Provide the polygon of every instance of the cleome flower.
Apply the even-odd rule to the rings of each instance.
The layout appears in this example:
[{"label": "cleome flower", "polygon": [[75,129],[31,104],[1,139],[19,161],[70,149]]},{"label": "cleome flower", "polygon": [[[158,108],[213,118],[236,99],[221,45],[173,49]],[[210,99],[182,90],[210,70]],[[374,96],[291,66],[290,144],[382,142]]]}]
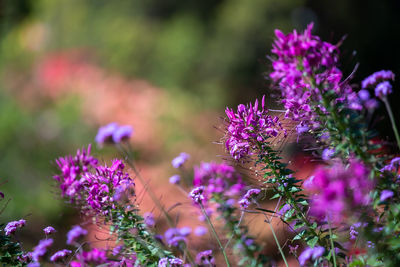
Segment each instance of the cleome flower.
[{"label": "cleome flower", "polygon": [[286,136],[286,132],[279,121],[279,117],[268,115],[268,109],[265,108],[265,96],[263,96],[261,103],[261,107],[260,110],[258,100],[255,101],[254,105],[250,103],[246,106],[242,104],[239,105],[236,112],[232,109],[226,108],[225,112],[228,118],[228,124],[225,144],[226,148],[232,157],[236,160],[246,157],[245,156],[259,153],[259,145],[271,137],[276,137],[282,131]]},{"label": "cleome flower", "polygon": [[314,173],[312,180],[308,181],[304,186],[317,193],[312,196],[310,214],[311,214],[320,219],[327,219],[333,222],[339,222],[343,221],[345,215],[353,213],[358,208],[370,204],[370,192],[373,187],[373,181],[369,179],[369,171],[363,164],[353,159],[348,166],[337,163],[333,166],[329,168],[318,168]]}]

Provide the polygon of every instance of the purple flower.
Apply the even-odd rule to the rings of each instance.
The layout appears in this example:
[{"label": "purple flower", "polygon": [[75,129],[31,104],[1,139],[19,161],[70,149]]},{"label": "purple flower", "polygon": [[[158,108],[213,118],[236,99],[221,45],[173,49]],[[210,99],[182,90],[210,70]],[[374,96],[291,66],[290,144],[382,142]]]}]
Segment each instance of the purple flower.
[{"label": "purple flower", "polygon": [[202,226],[199,226],[195,228],[194,233],[197,236],[201,236],[205,235],[208,231],[206,227]]},{"label": "purple flower", "polygon": [[25,226],[26,222],[25,220],[21,219],[21,220],[9,222],[4,229],[5,235],[10,235],[14,233],[15,233],[16,230]]},{"label": "purple flower", "polygon": [[392,93],[392,85],[387,81],[385,81],[378,84],[375,89],[375,95],[380,98],[386,97],[388,95]]},{"label": "purple flower", "polygon": [[201,266],[215,266],[215,260],[212,254],[212,250],[208,250],[200,252],[196,255],[196,263],[200,265]]},{"label": "purple flower", "polygon": [[84,251],[80,254],[77,255],[77,259],[81,262],[87,263],[83,266],[86,266],[90,264],[101,265],[99,264],[107,263],[107,256],[105,251],[95,248],[94,248],[90,251]]},{"label": "purple flower", "polygon": [[181,242],[186,243],[186,237],[190,234],[191,230],[189,227],[185,227],[181,228],[171,228],[166,231],[164,235],[166,241],[169,246],[171,246],[178,247]]},{"label": "purple flower", "polygon": [[189,197],[194,201],[194,203],[198,204],[202,204],[205,199],[204,194],[204,186],[200,186],[195,188],[189,193]]},{"label": "purple flower", "polygon": [[99,128],[98,132],[95,138],[96,143],[101,144],[103,144],[109,142],[113,143],[113,135],[114,133],[118,128],[119,127],[117,123],[113,122]]},{"label": "purple flower", "polygon": [[88,233],[87,230],[84,229],[79,226],[74,226],[67,234],[67,244],[71,245],[72,244],[76,242],[79,238],[84,236]]},{"label": "purple flower", "polygon": [[190,155],[184,152],[181,152],[179,156],[173,159],[171,163],[174,168],[178,168],[182,167],[185,162],[190,158]]},{"label": "purple flower", "polygon": [[119,246],[114,247],[112,253],[113,256],[115,256],[119,254],[120,254],[124,247],[123,245],[119,245]]},{"label": "purple flower", "polygon": [[49,226],[43,229],[43,230],[46,235],[49,235],[56,232],[56,230],[51,226]]},{"label": "purple flower", "polygon": [[179,184],[181,179],[180,175],[174,175],[169,178],[169,183],[174,184]]},{"label": "purple flower", "polygon": [[358,93],[358,97],[359,95],[360,100],[364,102],[370,99],[370,94],[368,90],[362,89],[364,90],[360,90]]},{"label": "purple flower", "polygon": [[143,216],[145,224],[149,227],[153,227],[155,224],[155,220],[153,214],[150,212],[146,212]]},{"label": "purple flower", "polygon": [[268,111],[265,107],[265,96],[262,98],[260,110],[258,100],[255,101],[254,105],[250,103],[246,106],[242,104],[238,106],[236,113],[233,109],[226,108],[225,112],[228,118],[228,122],[225,145],[227,150],[234,159],[238,160],[247,156],[259,153],[259,146],[269,138],[278,136],[281,131],[286,135],[286,131],[283,129],[278,117],[273,117],[268,115]]},{"label": "purple flower", "polygon": [[82,175],[89,171],[89,169],[97,167],[98,163],[97,159],[90,155],[91,147],[90,144],[87,149],[78,150],[76,155],[74,157],[70,156],[63,157],[56,160],[59,170],[62,173],[53,177],[53,178],[59,182],[61,191],[63,197],[65,196],[69,197],[71,201],[80,200],[83,189],[83,182],[84,182],[81,178]]},{"label": "purple flower", "polygon": [[382,202],[387,200],[388,199],[393,197],[394,193],[392,191],[388,190],[383,190],[380,195],[380,201]]},{"label": "purple flower", "polygon": [[185,236],[185,237],[189,235],[190,235],[190,234],[192,231],[193,230],[189,227],[183,227],[179,229],[180,234],[181,236]]},{"label": "purple flower", "polygon": [[114,143],[119,143],[122,141],[130,138],[133,132],[133,130],[132,126],[126,125],[125,126],[121,126],[116,129],[113,134],[113,139]]},{"label": "purple flower", "polygon": [[322,159],[326,161],[331,159],[335,153],[335,149],[333,148],[327,148],[323,150],[322,155]]},{"label": "purple flower", "polygon": [[133,132],[133,128],[128,125],[120,126],[116,123],[114,122],[99,128],[98,132],[95,138],[96,143],[100,144],[98,145],[102,145],[105,143],[119,143],[124,140],[130,138]]},{"label": "purple flower", "polygon": [[353,213],[358,207],[369,204],[370,200],[370,192],[373,187],[373,183],[369,178],[369,171],[363,164],[352,159],[348,168],[338,163],[337,163],[330,168],[319,168],[315,171],[313,181],[307,188],[318,193],[312,197],[310,213],[318,218],[322,219],[329,215],[328,219],[334,222],[340,222],[345,212]]},{"label": "purple flower", "polygon": [[243,209],[245,209],[251,204],[252,200],[262,191],[259,189],[251,189],[249,190],[248,190],[241,200],[238,202],[240,206]]},{"label": "purple flower", "polygon": [[60,261],[64,259],[69,255],[73,252],[72,251],[67,249],[62,249],[64,250],[61,250],[55,253],[50,257],[50,261],[55,262],[56,262]]},{"label": "purple flower", "polygon": [[202,162],[199,166],[194,166],[194,174],[193,185],[196,187],[200,186],[204,186],[205,193],[204,194],[205,199],[210,199],[214,196],[218,195],[218,199],[222,199],[232,198],[243,194],[243,190],[245,186],[239,173],[237,173],[233,167],[225,163]]},{"label": "purple flower", "polygon": [[[276,56],[272,61],[273,71],[270,75],[271,79],[278,84],[282,94],[282,102],[286,110],[286,116],[296,121],[301,121],[303,125],[315,127],[313,122],[317,115],[311,106],[317,103],[321,103],[323,93],[327,91],[334,91],[341,97],[351,92],[351,88],[340,84],[342,76],[342,72],[337,68],[339,51],[336,45],[321,41],[319,37],[311,34],[313,24],[309,24],[307,28],[303,33],[298,33],[295,29],[292,33],[284,34],[280,30],[275,30],[276,39],[273,45],[272,53]],[[322,112],[326,112],[323,107],[319,106]]]},{"label": "purple flower", "polygon": [[318,246],[318,247],[311,248],[309,247],[304,250],[300,255],[298,259],[301,266],[303,266],[308,262],[311,260],[315,260],[322,256],[324,254],[325,250],[323,247]]},{"label": "purple flower", "polygon": [[32,259],[35,261],[39,261],[41,257],[42,257],[46,254],[48,249],[53,243],[53,239],[49,238],[49,239],[40,240],[38,245],[33,249],[32,255]]},{"label": "purple flower", "polygon": [[288,204],[285,204],[279,211],[278,213],[280,216],[284,216],[288,210],[289,211],[291,208],[292,207]]},{"label": "purple flower", "polygon": [[32,262],[28,264],[27,267],[40,267],[40,263],[38,262]]},{"label": "purple flower", "polygon": [[376,72],[366,78],[362,81],[362,88],[364,89],[368,87],[372,87],[376,85],[378,83],[383,81],[392,80],[392,82],[395,78],[395,76],[393,72],[389,70],[382,70],[377,72]]},{"label": "purple flower", "polygon": [[178,267],[183,266],[184,263],[183,260],[176,258],[170,259],[172,258],[161,258],[158,263],[158,267]]}]

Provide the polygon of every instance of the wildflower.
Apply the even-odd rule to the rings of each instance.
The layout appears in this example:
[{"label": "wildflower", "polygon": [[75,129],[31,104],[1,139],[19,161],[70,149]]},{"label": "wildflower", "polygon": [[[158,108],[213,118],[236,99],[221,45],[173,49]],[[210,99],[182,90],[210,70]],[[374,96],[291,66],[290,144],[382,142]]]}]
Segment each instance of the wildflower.
[{"label": "wildflower", "polygon": [[191,230],[189,227],[186,227],[182,228],[171,228],[166,231],[164,235],[166,241],[169,246],[171,246],[178,247],[181,242],[186,243],[186,237],[190,234]]},{"label": "wildflower", "polygon": [[392,85],[387,81],[385,81],[378,84],[375,89],[375,95],[380,98],[386,97],[388,95],[392,93]]},{"label": "wildflower", "polygon": [[64,250],[61,250],[55,253],[50,257],[50,261],[55,262],[56,262],[60,261],[64,259],[69,255],[73,252],[72,251],[67,249],[62,249]]},{"label": "wildflower", "polygon": [[369,194],[373,186],[373,182],[369,179],[368,175],[369,173],[367,169],[362,163],[352,160],[347,168],[338,163],[330,168],[320,168],[315,171],[313,180],[308,189],[315,190],[317,194],[313,196],[310,213],[318,217],[323,217],[329,215],[328,219],[337,222],[341,221],[343,215],[346,211],[350,211],[369,203],[370,199]]},{"label": "wildflower", "polygon": [[278,213],[280,216],[284,216],[288,210],[289,211],[291,208],[292,207],[288,204],[285,204],[279,211]]},{"label": "wildflower", "polygon": [[189,193],[189,197],[194,201],[194,203],[198,204],[202,204],[205,199],[204,194],[204,186],[200,186],[195,188]]},{"label": "wildflower", "polygon": [[360,100],[364,102],[370,99],[370,94],[368,90],[362,89],[364,90],[360,90],[358,93],[358,97],[359,95]]},{"label": "wildflower", "polygon": [[87,230],[84,229],[79,226],[74,226],[67,234],[67,244],[71,244],[70,245],[76,242],[79,238],[84,236],[88,233]]},{"label": "wildflower", "polygon": [[311,248],[309,247],[304,250],[300,255],[298,259],[301,266],[304,266],[307,262],[311,260],[315,260],[319,258],[324,254],[325,250],[323,247],[317,246],[318,247]]},{"label": "wildflower", "polygon": [[83,266],[86,266],[90,264],[101,265],[99,264],[107,263],[107,258],[106,253],[104,250],[96,249],[98,248],[94,248],[90,251],[84,251],[76,256],[78,261],[86,263],[87,264]]},{"label": "wildflower", "polygon": [[53,243],[53,239],[49,238],[49,239],[40,240],[38,245],[33,249],[32,255],[32,259],[35,261],[39,261],[41,257],[42,257],[46,254],[48,249]]},{"label": "wildflower", "polygon": [[259,109],[258,99],[255,101],[254,105],[250,103],[246,106],[242,104],[239,105],[236,112],[232,109],[226,108],[225,112],[228,118],[228,126],[227,128],[225,145],[227,150],[234,159],[238,160],[248,155],[259,153],[259,146],[269,138],[272,137],[276,137],[280,131],[286,133],[283,129],[278,117],[273,117],[268,115],[268,111],[265,107],[265,96],[263,96],[261,103],[261,109]]},{"label": "wildflower", "polygon": [[95,168],[98,164],[98,160],[90,155],[91,147],[90,144],[87,149],[78,150],[76,155],[74,157],[70,156],[63,157],[56,160],[58,167],[61,172],[61,174],[52,177],[59,182],[62,196],[64,197],[65,195],[69,197],[71,201],[80,200],[83,187],[83,181],[81,177],[84,173],[88,172],[90,168]]},{"label": "wildflower", "polygon": [[43,230],[46,235],[49,235],[56,232],[56,230],[51,226],[49,226],[43,229]]},{"label": "wildflower", "polygon": [[383,190],[380,195],[380,200],[381,202],[385,201],[390,198],[392,198],[394,194],[393,191],[387,190]]},{"label": "wildflower", "polygon": [[120,254],[124,247],[123,245],[120,245],[113,248],[113,250],[112,255],[115,256],[119,254]]},{"label": "wildflower", "polygon": [[239,173],[237,173],[233,167],[224,163],[220,163],[220,164],[212,162],[209,163],[203,162],[198,166],[194,166],[194,174],[193,185],[196,187],[200,186],[204,186],[205,198],[209,199],[213,194],[217,194],[221,197],[229,197],[229,198],[241,195],[245,186]]},{"label": "wildflower", "polygon": [[25,226],[26,222],[25,220],[21,219],[21,220],[9,222],[4,229],[5,233],[5,235],[10,235],[14,233],[15,233],[16,230]]},{"label": "wildflower", "polygon": [[372,87],[379,83],[379,82],[391,80],[393,81],[395,78],[395,76],[393,72],[389,70],[382,70],[377,72],[376,72],[364,79],[361,84],[363,89],[370,87]]},{"label": "wildflower", "polygon": [[262,191],[259,189],[249,189],[244,196],[239,202],[239,204],[242,209],[246,209],[251,203],[251,201]]},{"label": "wildflower", "polygon": [[285,35],[280,30],[275,30],[276,39],[273,45],[272,53],[277,57],[272,61],[273,71],[269,76],[273,81],[278,83],[282,93],[282,102],[286,109],[286,117],[289,117],[296,121],[302,121],[304,126],[310,124],[316,116],[311,107],[313,103],[320,103],[322,98],[322,93],[326,91],[332,90],[340,95],[346,90],[350,89],[340,85],[342,74],[340,70],[336,67],[338,63],[338,49],[336,45],[321,41],[319,37],[311,34],[313,24],[309,24],[305,31],[301,35],[295,31]]},{"label": "wildflower", "polygon": [[172,258],[162,258],[158,263],[158,267],[178,267],[183,266],[184,263],[183,260],[176,258],[170,259]]},{"label": "wildflower", "polygon": [[195,228],[194,233],[197,236],[201,236],[205,235],[208,231],[206,227],[202,226],[199,226]]},{"label": "wildflower", "polygon": [[114,122],[107,125],[100,127],[97,134],[95,138],[96,143],[101,144],[103,144],[107,142],[113,142],[113,135],[114,133],[118,128],[119,127],[117,123]]},{"label": "wildflower", "polygon": [[133,132],[133,128],[131,126],[127,125],[123,126],[121,126],[117,128],[114,132],[112,138],[113,136],[113,142],[115,143],[119,143],[122,141],[130,138]]},{"label": "wildflower", "polygon": [[327,148],[323,150],[322,155],[322,159],[326,161],[332,158],[335,153],[335,149],[331,148]]},{"label": "wildflower", "polygon": [[180,175],[174,175],[169,178],[169,183],[174,184],[179,184],[181,179]]},{"label": "wildflower", "polygon": [[96,143],[100,144],[98,145],[102,145],[105,143],[119,143],[124,140],[130,138],[133,132],[133,128],[128,125],[120,126],[116,123],[114,122],[99,128],[98,132],[95,138]]},{"label": "wildflower", "polygon": [[212,250],[208,250],[200,252],[196,255],[196,263],[200,266],[216,266],[215,264],[215,260],[212,254]]},{"label": "wildflower", "polygon": [[393,172],[397,172],[397,170],[400,164],[400,157],[396,157],[391,160],[390,164],[384,166],[380,171],[382,172],[386,171]]},{"label": "wildflower", "polygon": [[155,220],[153,214],[150,212],[146,212],[143,216],[145,224],[150,227],[153,227],[155,224]]},{"label": "wildflower", "polygon": [[35,261],[36,262],[30,262],[28,265],[27,263],[27,267],[40,267],[40,263]]},{"label": "wildflower", "polygon": [[190,158],[190,155],[184,152],[181,152],[179,156],[173,159],[171,163],[174,168],[178,168],[182,167],[185,162]]}]

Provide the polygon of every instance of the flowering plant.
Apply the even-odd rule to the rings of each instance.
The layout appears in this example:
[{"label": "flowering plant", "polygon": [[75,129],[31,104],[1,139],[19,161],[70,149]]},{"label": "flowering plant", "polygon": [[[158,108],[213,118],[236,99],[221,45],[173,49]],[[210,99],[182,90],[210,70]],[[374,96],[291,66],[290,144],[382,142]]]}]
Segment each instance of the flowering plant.
[{"label": "flowering plant", "polygon": [[[387,110],[397,144],[392,151],[400,150],[400,139],[388,97],[393,91],[394,72],[386,70],[376,72],[362,81],[360,90],[350,83],[354,73],[346,77],[340,69],[340,44],[331,44],[312,34],[313,25],[311,23],[302,34],[296,31],[286,34],[276,29],[272,53],[272,71],[269,76],[281,96],[284,116],[275,116],[267,109],[265,95],[261,101],[226,109],[225,134],[222,139],[230,159],[222,163],[202,162],[190,172],[187,167],[190,156],[184,152],[170,162],[178,172],[168,180],[190,199],[192,211],[198,213],[200,224],[192,233],[197,236],[204,236],[208,231],[216,244],[204,250],[191,245],[192,227],[178,227],[177,221],[161,203],[156,194],[150,189],[136,167],[129,140],[134,128],[113,123],[100,128],[95,140],[101,146],[112,144],[119,151],[120,157],[109,164],[103,163],[91,154],[91,145],[72,156],[65,156],[56,160],[58,172],[54,177],[62,196],[98,225],[108,230],[115,243],[111,248],[97,248],[81,241],[89,232],[77,224],[68,233],[66,243],[69,247],[47,256],[53,245],[53,239],[47,237],[57,231],[51,226],[44,228],[45,238],[29,253],[12,236],[28,223],[22,219],[3,225],[0,235],[1,251],[0,262],[17,266],[37,266],[46,261],[73,266],[213,266],[218,264],[248,266],[275,266],[280,259],[285,266],[295,261],[304,266],[400,266],[400,230],[399,173],[400,158],[388,153],[382,153],[382,147],[374,138],[378,133],[369,127],[368,118],[382,101]],[[309,178],[303,180],[282,155],[282,146],[291,140],[290,133],[296,132],[300,138],[307,136],[301,143],[314,151],[313,158],[320,163]],[[268,253],[261,238],[257,238],[246,218],[249,212],[263,218],[279,251],[279,258]],[[137,199],[137,183],[143,186],[169,226],[165,233],[155,226],[159,223],[150,212],[142,213]],[[276,230],[277,220],[282,222],[289,236],[284,243]],[[248,177],[238,171],[239,167],[250,168],[256,183],[250,183]],[[275,210],[267,209],[264,204],[266,198],[275,201]],[[193,182],[193,188],[186,185],[189,180]]]}]

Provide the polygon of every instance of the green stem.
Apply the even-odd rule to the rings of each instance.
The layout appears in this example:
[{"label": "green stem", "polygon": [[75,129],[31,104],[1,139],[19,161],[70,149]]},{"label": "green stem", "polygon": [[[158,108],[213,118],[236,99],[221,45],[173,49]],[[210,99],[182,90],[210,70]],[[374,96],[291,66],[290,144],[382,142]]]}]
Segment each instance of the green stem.
[{"label": "green stem", "polygon": [[205,210],[203,205],[200,202],[199,206],[200,205],[201,210],[207,221],[212,231],[214,236],[217,241],[220,248],[223,254],[227,267],[230,267],[230,264],[226,254],[225,251],[224,247],[222,245],[214,227],[210,220],[210,219],[207,214]]},{"label": "green stem", "polygon": [[332,231],[330,221],[328,218],[329,229],[329,233],[331,248],[331,254],[333,258],[333,262],[334,266],[335,267],[337,266],[336,259],[335,249],[332,236]]},{"label": "green stem", "polygon": [[398,147],[400,150],[400,137],[397,128],[395,120],[388,100],[386,96],[385,95],[382,99],[388,112],[392,127],[394,132]]},{"label": "green stem", "polygon": [[[285,256],[281,246],[280,245],[279,241],[277,237],[273,227],[272,226],[271,222],[265,213],[263,213],[265,218],[266,218],[266,221],[269,226],[272,233],[275,241],[277,245],[279,251],[282,257],[286,267],[289,267]],[[257,202],[257,207],[259,207],[259,205]]]}]

